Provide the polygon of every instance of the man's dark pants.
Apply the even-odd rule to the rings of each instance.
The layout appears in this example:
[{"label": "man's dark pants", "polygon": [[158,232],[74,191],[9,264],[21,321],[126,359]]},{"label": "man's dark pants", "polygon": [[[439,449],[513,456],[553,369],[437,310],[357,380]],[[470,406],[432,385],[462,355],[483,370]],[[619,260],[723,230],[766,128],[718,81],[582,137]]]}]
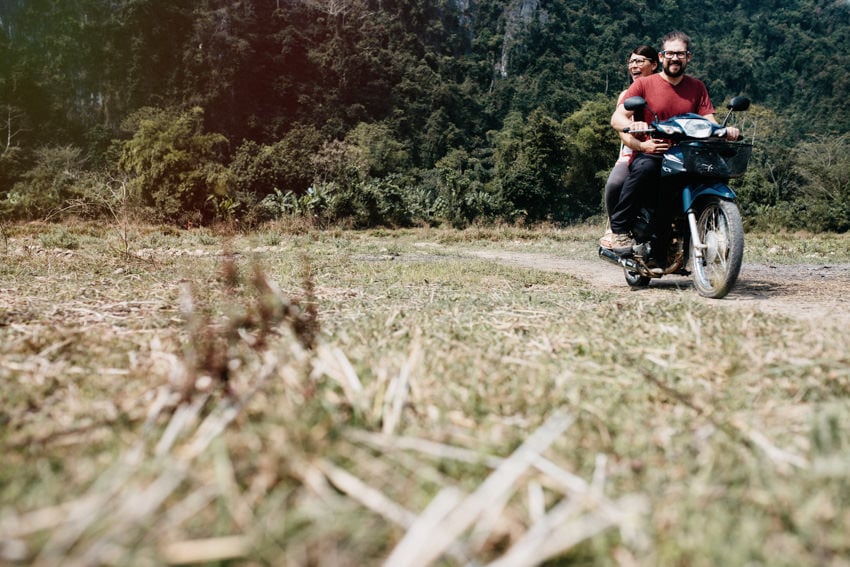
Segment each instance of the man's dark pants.
[{"label": "man's dark pants", "polygon": [[637,153],[633,158],[629,168],[629,174],[621,190],[619,202],[610,213],[612,231],[617,234],[628,234],[641,207],[648,205],[654,206],[659,186],[662,155],[658,154]]},{"label": "man's dark pants", "polygon": [[662,180],[661,173],[662,156],[658,154],[637,153],[630,164],[629,174],[622,188],[619,201],[611,214],[611,228],[615,234],[628,234],[633,227],[634,221],[641,208],[647,206],[654,209],[653,229],[656,235],[653,239],[653,250],[660,252],[666,250],[666,243],[669,238],[669,229],[673,211],[672,184]]}]

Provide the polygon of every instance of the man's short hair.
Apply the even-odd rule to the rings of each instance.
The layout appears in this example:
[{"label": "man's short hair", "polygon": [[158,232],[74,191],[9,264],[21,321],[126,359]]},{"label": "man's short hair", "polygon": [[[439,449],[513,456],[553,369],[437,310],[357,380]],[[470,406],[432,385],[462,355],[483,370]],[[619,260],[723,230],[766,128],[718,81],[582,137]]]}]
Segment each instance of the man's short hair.
[{"label": "man's short hair", "polygon": [[676,30],[668,33],[662,38],[661,44],[662,50],[665,44],[669,41],[673,41],[678,40],[684,42],[687,50],[690,50],[691,41],[689,36],[685,33],[681,31]]}]

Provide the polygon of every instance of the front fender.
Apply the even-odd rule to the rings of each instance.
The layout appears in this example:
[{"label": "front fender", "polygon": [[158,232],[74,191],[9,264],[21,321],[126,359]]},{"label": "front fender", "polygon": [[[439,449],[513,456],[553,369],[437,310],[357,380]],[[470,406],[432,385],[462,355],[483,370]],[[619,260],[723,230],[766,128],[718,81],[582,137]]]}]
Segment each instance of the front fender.
[{"label": "front fender", "polygon": [[730,187],[722,182],[711,182],[707,183],[699,183],[685,186],[682,191],[683,210],[688,211],[698,199],[704,196],[714,196],[729,200],[733,200],[737,197]]}]

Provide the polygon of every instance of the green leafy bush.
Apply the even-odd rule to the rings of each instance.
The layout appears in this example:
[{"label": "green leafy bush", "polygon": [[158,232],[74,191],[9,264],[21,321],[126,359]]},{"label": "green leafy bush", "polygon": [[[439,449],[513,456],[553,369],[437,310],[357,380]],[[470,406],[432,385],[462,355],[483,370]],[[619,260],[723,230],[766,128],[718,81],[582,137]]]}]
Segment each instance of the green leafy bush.
[{"label": "green leafy bush", "polygon": [[260,200],[277,192],[303,195],[314,179],[315,171],[311,158],[321,146],[321,138],[319,133],[313,126],[296,126],[279,141],[270,145],[264,145],[251,141],[246,141],[238,148],[230,165],[236,188],[240,192],[256,196]]},{"label": "green leafy bush", "polygon": [[132,133],[132,138],[123,143],[119,164],[122,170],[131,176],[129,188],[132,198],[141,205],[148,208],[157,220],[182,223],[189,221],[207,223],[223,211],[220,205],[230,198],[233,176],[223,164],[227,141],[221,134],[204,132],[202,108],[195,107],[188,110],[149,108],[140,109],[124,122],[124,127]]},{"label": "green leafy bush", "polygon": [[272,194],[267,195],[256,204],[253,209],[259,221],[264,221],[278,219],[285,216],[296,216],[311,217],[316,213],[319,206],[319,199],[314,188],[310,187],[303,195],[297,195],[291,191],[282,192],[276,189]]},{"label": "green leafy bush", "polygon": [[394,173],[407,168],[408,157],[402,145],[396,142],[387,126],[380,124],[368,124],[360,123],[344,139],[326,142],[312,158],[315,176],[310,202],[310,209],[324,220],[331,222],[344,221],[354,226],[361,227],[382,225],[393,226],[407,226],[412,224],[414,207],[410,201],[416,197],[413,191],[412,176]]},{"label": "green leafy bush", "polygon": [[2,202],[3,213],[7,216],[20,219],[33,219],[47,217],[62,209],[70,200],[80,196],[79,182],[83,176],[81,150],[75,147],[69,146],[43,147],[35,151],[34,163],[30,169],[21,174],[20,179],[6,195]]},{"label": "green leafy bush", "polygon": [[396,226],[409,226],[412,222],[411,208],[407,199],[411,189],[407,182],[407,177],[395,174],[379,178],[371,178],[362,184],[360,189],[365,198],[364,201],[370,205],[366,208],[367,216],[363,220],[370,226],[374,224]]},{"label": "green leafy bush", "polygon": [[491,157],[486,155],[473,155],[463,149],[454,149],[435,164],[436,178],[436,197],[433,208],[434,218],[457,227],[462,227],[477,219],[494,219],[505,212],[504,202],[499,195],[492,193],[489,184],[492,177],[491,166]]},{"label": "green leafy bush", "polygon": [[21,179],[21,175],[27,171],[31,166],[33,157],[32,152],[26,150],[20,147],[12,146],[0,152],[0,199],[5,199],[15,184]]}]

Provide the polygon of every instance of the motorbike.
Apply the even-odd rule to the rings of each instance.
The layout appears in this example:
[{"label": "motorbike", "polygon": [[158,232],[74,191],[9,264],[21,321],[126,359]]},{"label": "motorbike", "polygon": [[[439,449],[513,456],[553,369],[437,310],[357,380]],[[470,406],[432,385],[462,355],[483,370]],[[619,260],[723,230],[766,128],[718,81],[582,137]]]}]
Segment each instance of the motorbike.
[{"label": "motorbike", "polygon": [[[734,191],[729,187],[729,180],[745,173],[752,150],[752,144],[741,141],[725,141],[726,126],[733,113],[748,110],[750,103],[746,97],[733,97],[727,106],[728,111],[721,124],[716,124],[697,114],[687,114],[660,121],[642,97],[632,97],[623,102],[629,111],[647,110],[654,118],[648,129],[631,133],[644,133],[670,140],[674,143],[662,156],[661,175],[673,204],[673,214],[658,215],[657,203],[642,203],[632,230],[633,245],[630,252],[620,254],[603,247],[598,248],[600,257],[623,267],[627,284],[632,287],[647,287],[652,280],[669,275],[693,276],[693,285],[701,296],[718,299],[726,296],[736,283],[742,263],[744,247],[744,230]],[[667,247],[666,254],[652,254],[652,245]]]}]

